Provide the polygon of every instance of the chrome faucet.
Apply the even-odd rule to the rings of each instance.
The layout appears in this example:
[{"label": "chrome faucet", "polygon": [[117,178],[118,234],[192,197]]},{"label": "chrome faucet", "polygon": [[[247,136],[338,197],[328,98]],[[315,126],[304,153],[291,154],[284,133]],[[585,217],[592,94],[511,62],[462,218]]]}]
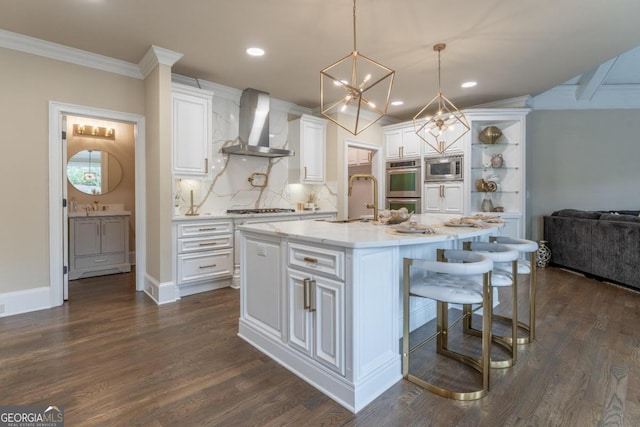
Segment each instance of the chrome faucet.
[{"label": "chrome faucet", "polygon": [[348,183],[348,196],[352,196],[353,181],[357,178],[368,178],[372,179],[373,183],[373,203],[365,205],[369,209],[373,209],[373,221],[378,221],[378,181],[373,175],[369,174],[355,174],[350,176]]}]

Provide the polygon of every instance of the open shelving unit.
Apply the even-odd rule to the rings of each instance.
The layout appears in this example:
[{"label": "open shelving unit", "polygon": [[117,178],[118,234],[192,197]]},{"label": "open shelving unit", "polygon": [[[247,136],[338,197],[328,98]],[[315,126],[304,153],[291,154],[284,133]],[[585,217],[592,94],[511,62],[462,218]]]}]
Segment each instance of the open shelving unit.
[{"label": "open shelving unit", "polygon": [[[524,217],[526,209],[525,176],[526,116],[530,110],[526,108],[516,108],[512,109],[472,109],[464,111],[472,130],[466,135],[467,141],[465,154],[466,198],[466,206],[468,214],[483,213],[483,200],[490,199],[492,208],[503,210],[498,214],[508,223],[502,234],[517,238],[524,238]],[[500,129],[502,135],[495,143],[483,143],[479,137],[480,133],[489,126],[494,126]],[[476,184],[477,180],[494,181],[497,185],[497,191],[478,191]],[[495,157],[502,157],[502,165],[498,167],[491,160]]]}]

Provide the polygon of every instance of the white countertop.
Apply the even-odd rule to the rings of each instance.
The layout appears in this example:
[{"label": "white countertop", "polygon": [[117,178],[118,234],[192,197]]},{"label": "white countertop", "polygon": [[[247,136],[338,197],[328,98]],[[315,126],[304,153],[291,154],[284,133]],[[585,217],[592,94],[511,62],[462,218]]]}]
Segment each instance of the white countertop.
[{"label": "white countertop", "polygon": [[394,231],[392,226],[378,224],[370,222],[331,223],[326,221],[309,219],[308,220],[266,223],[240,225],[238,229],[283,237],[289,237],[310,242],[352,248],[363,248],[411,245],[480,236],[494,234],[505,224],[492,224],[485,228],[471,227],[451,227],[443,225],[451,216],[445,216],[429,214],[413,215],[412,220],[420,224],[427,224],[436,229],[436,234],[401,234]]},{"label": "white countertop", "polygon": [[76,217],[92,217],[115,216],[130,216],[132,212],[128,211],[116,211],[105,210],[101,211],[91,211],[85,212],[87,211],[69,212],[67,216],[71,218]]},{"label": "white countertop", "polygon": [[237,214],[229,214],[222,212],[210,212],[204,213],[194,216],[181,215],[172,217],[174,221],[189,221],[207,219],[228,219],[257,218],[280,217],[288,217],[286,216],[300,217],[326,214],[327,215],[336,215],[337,211],[321,210],[304,210],[306,211],[283,212],[273,213]]}]

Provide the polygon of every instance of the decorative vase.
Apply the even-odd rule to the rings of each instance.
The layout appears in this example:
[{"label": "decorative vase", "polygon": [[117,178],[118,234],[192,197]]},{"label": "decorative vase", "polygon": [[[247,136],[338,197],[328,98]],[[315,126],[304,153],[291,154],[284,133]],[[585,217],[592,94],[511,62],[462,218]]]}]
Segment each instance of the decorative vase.
[{"label": "decorative vase", "polygon": [[491,158],[491,167],[494,168],[502,168],[504,164],[504,160],[502,154],[493,154]]},{"label": "decorative vase", "polygon": [[497,142],[501,138],[503,134],[499,128],[495,126],[490,126],[485,128],[479,133],[478,137],[481,142],[487,144],[493,144]]},{"label": "decorative vase", "polygon": [[481,204],[481,210],[484,212],[490,212],[493,208],[493,204],[491,200],[487,198],[484,198]]},{"label": "decorative vase", "polygon": [[549,264],[551,257],[551,251],[547,245],[547,241],[543,240],[539,241],[539,245],[536,256],[537,257],[536,262],[537,267],[546,268]]}]

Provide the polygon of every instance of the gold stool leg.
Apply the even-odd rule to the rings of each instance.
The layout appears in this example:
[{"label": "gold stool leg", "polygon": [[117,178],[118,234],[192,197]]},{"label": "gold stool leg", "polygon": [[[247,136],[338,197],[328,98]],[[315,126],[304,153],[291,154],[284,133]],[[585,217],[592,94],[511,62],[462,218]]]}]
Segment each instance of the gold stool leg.
[{"label": "gold stool leg", "polygon": [[[466,401],[479,399],[485,396],[489,392],[490,376],[491,327],[491,316],[487,309],[491,307],[492,291],[489,285],[489,276],[486,272],[483,276],[483,330],[487,332],[482,333],[482,355],[479,360],[448,349],[448,303],[437,301],[437,331],[435,335],[437,339],[437,352],[467,365],[480,372],[482,376],[482,389],[466,392],[458,392],[446,389],[425,381],[409,373],[409,357],[411,350],[409,344],[409,302],[410,290],[409,271],[411,263],[410,259],[404,258],[403,300],[403,338],[402,371],[403,377],[409,381],[434,393],[447,398]],[[432,336],[414,347],[414,350],[434,337]]]}]

